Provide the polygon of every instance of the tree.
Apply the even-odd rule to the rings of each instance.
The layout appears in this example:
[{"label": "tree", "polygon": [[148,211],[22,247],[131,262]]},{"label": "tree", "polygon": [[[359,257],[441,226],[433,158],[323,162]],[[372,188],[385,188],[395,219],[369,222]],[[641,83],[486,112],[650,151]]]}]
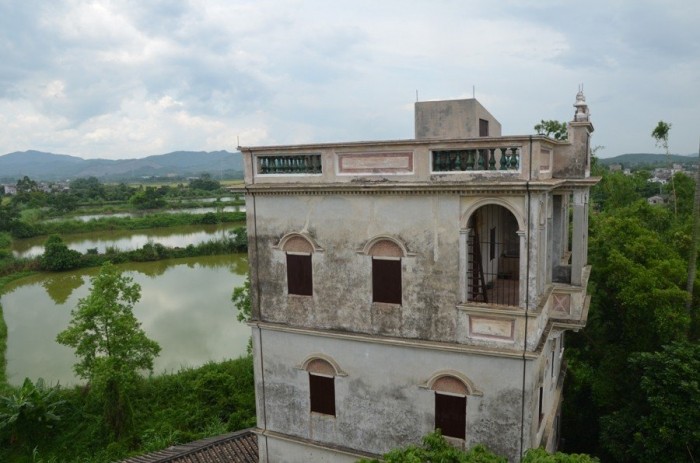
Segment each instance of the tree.
[{"label": "tree", "polygon": [[[383,461],[388,463],[506,463],[507,459],[491,452],[484,445],[477,445],[467,451],[460,450],[448,443],[438,429],[423,438],[422,446],[410,445],[401,449],[393,450],[383,456]],[[579,454],[566,455],[562,453],[550,454],[542,449],[530,449],[526,453],[522,463],[595,463],[599,461],[587,455]],[[379,459],[369,460],[363,459],[358,463],[379,463]]]},{"label": "tree", "polygon": [[141,378],[139,374],[143,371],[152,372],[154,359],[160,351],[160,346],[145,335],[132,311],[133,306],[140,298],[140,287],[131,277],[125,276],[112,264],[107,262],[102,267],[98,275],[91,279],[92,289],[88,296],[79,300],[77,307],[71,312],[72,318],[68,327],[57,336],[57,341],[61,344],[74,348],[76,356],[79,360],[74,366],[76,374],[89,382],[91,394],[96,394],[103,403],[105,423],[119,440],[127,429],[133,429],[131,422],[130,394]]},{"label": "tree", "polygon": [[137,192],[130,198],[129,202],[138,209],[156,209],[164,207],[167,203],[160,193],[153,187],[147,187],[145,190]]},{"label": "tree", "polygon": [[57,235],[51,235],[47,240],[44,246],[44,252],[40,259],[40,265],[42,269],[52,271],[63,271],[73,269],[79,266],[81,254],[77,251],[69,249],[62,239]]},{"label": "tree", "polygon": [[566,122],[561,122],[554,120],[540,120],[542,121],[534,126],[535,131],[540,135],[544,135],[548,137],[552,137],[557,140],[568,140],[568,131]]},{"label": "tree", "polygon": [[0,200],[0,231],[11,231],[20,217],[20,213],[16,203],[11,202],[3,205]]},{"label": "tree", "polygon": [[194,179],[189,182],[189,188],[194,189],[209,191],[215,191],[220,189],[222,187],[218,181],[212,179],[210,173],[202,173],[199,179]]},{"label": "tree", "polygon": [[[669,135],[672,124],[661,121],[660,120],[657,125],[652,131],[651,136],[655,139],[657,147],[662,147],[664,149],[670,164],[669,141]],[[677,202],[674,178],[672,175],[671,180],[675,216],[677,214]]]},{"label": "tree", "polygon": [[603,420],[603,443],[617,460],[623,462],[691,461],[700,454],[700,347],[697,343],[679,342],[664,347],[661,351],[650,353],[639,353],[632,356],[629,361],[632,373],[640,385],[639,389],[630,391],[625,400],[625,406]]}]

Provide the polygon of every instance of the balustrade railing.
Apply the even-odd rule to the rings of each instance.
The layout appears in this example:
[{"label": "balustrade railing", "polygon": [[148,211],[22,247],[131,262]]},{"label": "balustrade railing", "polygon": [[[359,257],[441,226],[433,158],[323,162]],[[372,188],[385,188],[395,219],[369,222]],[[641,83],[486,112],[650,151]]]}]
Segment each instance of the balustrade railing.
[{"label": "balustrade railing", "polygon": [[259,174],[322,174],[322,163],[320,154],[300,154],[298,155],[279,155],[257,156]]},{"label": "balustrade railing", "polygon": [[520,167],[520,160],[521,152],[520,147],[497,147],[495,148],[469,149],[461,150],[448,150],[432,151],[432,168],[433,172],[473,171],[518,171]]}]

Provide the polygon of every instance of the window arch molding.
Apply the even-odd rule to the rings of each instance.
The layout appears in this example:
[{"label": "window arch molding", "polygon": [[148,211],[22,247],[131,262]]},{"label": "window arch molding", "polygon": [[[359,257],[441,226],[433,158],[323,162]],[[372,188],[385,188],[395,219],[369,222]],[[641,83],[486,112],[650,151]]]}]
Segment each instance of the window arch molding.
[{"label": "window arch molding", "polygon": [[483,396],[483,392],[477,389],[472,381],[465,375],[455,370],[441,370],[433,374],[421,387],[438,392],[444,392],[452,394],[474,396]]},{"label": "window arch molding", "polygon": [[[319,353],[315,353],[306,357],[301,364],[297,366],[297,369],[306,371],[310,373],[318,373],[327,374],[332,373],[333,376],[343,377],[348,376],[346,372],[340,368],[339,364],[331,357],[327,355]],[[318,368],[323,369],[324,364],[333,371],[312,371]]]},{"label": "window arch molding", "polygon": [[[410,253],[404,243],[390,235],[382,234],[374,237],[367,241],[357,253],[369,256],[404,257],[411,257],[415,255],[415,253]],[[382,248],[383,241],[384,242],[389,245]],[[398,254],[396,255],[388,255],[387,251],[392,254]],[[391,252],[392,248],[396,252]]]},{"label": "window arch molding", "polygon": [[485,198],[478,200],[469,206],[465,211],[460,220],[462,230],[465,230],[469,228],[468,223],[473,214],[483,206],[494,205],[502,206],[510,212],[516,220],[519,230],[526,230],[526,225],[522,213],[508,201],[501,198],[497,198]]},{"label": "window arch molding", "polygon": [[324,250],[307,232],[291,232],[282,236],[278,243],[272,248],[286,252],[298,252],[311,254],[317,252],[323,252]]}]

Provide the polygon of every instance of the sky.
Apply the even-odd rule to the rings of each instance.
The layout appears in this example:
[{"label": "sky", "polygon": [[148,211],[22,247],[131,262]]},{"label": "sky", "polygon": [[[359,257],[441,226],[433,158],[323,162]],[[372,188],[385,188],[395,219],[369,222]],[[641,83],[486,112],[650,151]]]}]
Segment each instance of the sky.
[{"label": "sky", "polygon": [[204,151],[229,150],[243,146],[413,138],[413,102],[476,97],[502,124],[504,136],[534,134],[533,126],[542,119],[572,120],[576,93],[582,83],[595,129],[592,142],[601,158],[636,152],[663,152],[649,135],[660,119],[672,124],[669,141],[671,153],[697,154],[700,135],[700,5],[697,0],[586,0],[350,0],[190,0],[0,0],[0,154],[31,149],[90,158],[127,159],[182,150]]}]

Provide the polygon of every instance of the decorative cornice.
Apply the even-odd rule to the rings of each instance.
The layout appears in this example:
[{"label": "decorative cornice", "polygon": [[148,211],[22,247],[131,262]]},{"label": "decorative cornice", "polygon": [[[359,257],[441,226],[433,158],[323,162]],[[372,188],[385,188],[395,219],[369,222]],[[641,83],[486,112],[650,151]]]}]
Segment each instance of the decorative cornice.
[{"label": "decorative cornice", "polygon": [[296,195],[424,195],[443,194],[473,196],[494,194],[503,195],[524,195],[527,191],[536,192],[547,192],[564,187],[571,187],[566,180],[533,181],[528,183],[522,180],[501,180],[497,182],[476,182],[470,185],[463,182],[443,182],[421,183],[395,182],[385,181],[381,182],[354,182],[329,184],[299,183],[264,183],[247,185],[245,189],[246,193],[258,196]]}]

